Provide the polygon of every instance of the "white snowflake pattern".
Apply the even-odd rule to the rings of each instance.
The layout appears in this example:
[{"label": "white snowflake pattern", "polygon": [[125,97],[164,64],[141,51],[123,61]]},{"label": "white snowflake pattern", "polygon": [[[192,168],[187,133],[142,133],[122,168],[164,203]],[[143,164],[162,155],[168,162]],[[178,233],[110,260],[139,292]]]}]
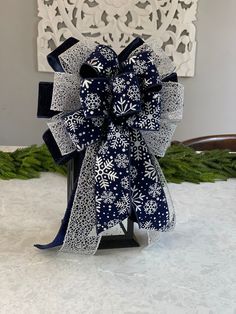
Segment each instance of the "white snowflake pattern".
[{"label": "white snowflake pattern", "polygon": [[110,48],[106,47],[102,47],[98,50],[100,50],[100,52],[104,58],[108,61],[111,61],[116,58],[116,57],[114,53]]},{"label": "white snowflake pattern", "polygon": [[104,191],[101,196],[101,200],[106,204],[111,204],[115,201],[116,197],[112,191]]},{"label": "white snowflake pattern", "polygon": [[68,129],[71,131],[75,132],[77,130],[78,126],[78,125],[82,125],[85,121],[85,118],[81,113],[75,112],[73,114],[69,115],[64,118],[64,122]]},{"label": "white snowflake pattern", "polygon": [[104,160],[100,157],[97,157],[96,159],[95,172],[96,173],[95,178],[96,184],[97,182],[100,186],[100,187],[105,189],[106,190],[109,186],[111,181],[115,181],[118,178],[114,170],[113,160],[108,160],[102,161]]},{"label": "white snowflake pattern", "polygon": [[157,202],[153,200],[149,200],[145,203],[144,207],[144,211],[148,214],[154,214],[156,212],[157,208]]},{"label": "white snowflake pattern", "polygon": [[101,104],[101,100],[99,96],[98,95],[94,93],[91,93],[87,95],[84,101],[89,110],[93,110],[99,108],[100,104]]},{"label": "white snowflake pattern", "polygon": [[88,65],[89,64],[96,69],[97,69],[98,73],[99,71],[100,73],[103,68],[103,67],[102,63],[96,58],[93,58],[93,59],[87,61]]},{"label": "white snowflake pattern", "polygon": [[111,228],[116,225],[120,223],[119,219],[112,219],[114,220],[110,220],[107,224],[107,227],[108,229]]},{"label": "white snowflake pattern", "polygon": [[133,66],[134,72],[135,70],[135,73],[139,74],[143,74],[147,71],[148,67],[146,61],[144,60],[136,60],[136,62],[134,62]]},{"label": "white snowflake pattern", "polygon": [[133,179],[133,180],[137,177],[138,173],[137,169],[133,166],[131,166],[130,171],[131,178]]},{"label": "white snowflake pattern", "polygon": [[145,103],[144,112],[143,110],[140,114],[139,112],[139,118],[138,125],[140,128],[147,129],[153,129],[157,128],[159,120],[160,107],[155,104],[152,104],[152,102],[147,102]]},{"label": "white snowflake pattern", "polygon": [[101,127],[104,121],[104,118],[102,117],[93,117],[95,118],[91,118],[91,122],[97,127]]},{"label": "white snowflake pattern", "polygon": [[145,164],[145,171],[144,176],[149,178],[150,179],[158,181],[157,180],[157,173],[156,169],[152,163],[151,161],[145,161],[144,166]]},{"label": "white snowflake pattern", "polygon": [[147,152],[147,149],[144,141],[143,140],[141,135],[139,131],[133,129],[132,132],[131,143],[133,158],[134,156],[135,160],[142,160],[143,156],[143,154]]},{"label": "white snowflake pattern", "polygon": [[124,214],[128,212],[130,208],[130,200],[128,194],[122,194],[124,195],[120,198],[121,199],[114,204],[117,206],[118,212],[120,215]]},{"label": "white snowflake pattern", "polygon": [[141,208],[142,203],[143,205],[143,201],[145,197],[146,196],[141,193],[140,192],[136,186],[133,186],[131,189],[131,201],[136,210],[140,210]]},{"label": "white snowflake pattern", "polygon": [[81,141],[75,133],[71,134],[70,135],[71,140],[76,147],[77,150],[80,151],[84,149],[85,147],[86,146],[82,144]]},{"label": "white snowflake pattern", "polygon": [[133,103],[126,100],[121,97],[120,98],[115,104],[114,109],[114,113],[116,113],[118,115],[122,115],[126,114],[131,111],[131,112],[136,110],[136,104],[133,104]]},{"label": "white snowflake pattern", "polygon": [[112,82],[114,92],[120,93],[123,92],[126,86],[126,84],[125,79],[120,77],[116,77],[115,79],[114,77],[113,84]]},{"label": "white snowflake pattern", "polygon": [[116,163],[118,168],[126,168],[129,162],[129,161],[126,155],[124,154],[118,154],[116,158],[115,157],[115,161]]},{"label": "white snowflake pattern", "polygon": [[84,87],[88,89],[90,84],[92,84],[92,81],[87,79],[83,79],[82,81],[82,85],[81,83],[82,87]]},{"label": "white snowflake pattern", "polygon": [[123,131],[117,128],[112,124],[110,127],[110,130],[108,134],[108,140],[110,140],[110,146],[115,149],[116,149],[119,147],[123,147],[125,148],[129,146],[129,143],[127,139],[128,137],[128,132]]},{"label": "white snowflake pattern", "polygon": [[127,94],[130,99],[132,100],[139,101],[140,99],[140,92],[138,86],[134,85],[133,85],[129,87],[128,90]]},{"label": "white snowflake pattern", "polygon": [[155,198],[158,198],[159,200],[158,196],[160,196],[162,188],[159,183],[155,183],[153,184],[149,187],[148,194]]},{"label": "white snowflake pattern", "polygon": [[129,182],[129,178],[127,177],[125,177],[121,179],[121,186],[125,189],[129,189],[130,185]]}]

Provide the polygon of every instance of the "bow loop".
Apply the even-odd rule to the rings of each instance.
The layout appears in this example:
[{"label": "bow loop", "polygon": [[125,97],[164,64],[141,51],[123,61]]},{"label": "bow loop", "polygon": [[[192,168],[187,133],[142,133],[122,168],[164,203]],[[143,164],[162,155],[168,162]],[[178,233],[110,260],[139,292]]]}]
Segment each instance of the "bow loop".
[{"label": "bow loop", "polygon": [[138,79],[134,73],[130,72],[126,72],[121,74],[113,79],[112,82],[113,104],[113,111],[116,116],[122,116],[131,114],[137,112],[141,111],[141,98]]},{"label": "bow loop", "polygon": [[102,45],[98,45],[95,50],[91,53],[85,62],[81,67],[80,72],[81,78],[102,77],[113,77],[118,74],[119,70],[119,63],[117,55],[112,48]]},{"label": "bow loop", "polygon": [[131,71],[135,73],[139,78],[140,85],[144,92],[145,91],[153,91],[157,92],[160,91],[162,86],[160,77],[157,69],[154,63],[154,60],[151,51],[144,51],[136,54],[133,54],[122,64],[124,71]]},{"label": "bow loop", "polygon": [[81,82],[80,97],[80,101],[82,105],[85,117],[88,118],[97,117],[107,115],[107,111],[109,104],[111,101],[111,91],[110,87],[109,80],[105,78],[92,78],[90,79],[82,79]]}]

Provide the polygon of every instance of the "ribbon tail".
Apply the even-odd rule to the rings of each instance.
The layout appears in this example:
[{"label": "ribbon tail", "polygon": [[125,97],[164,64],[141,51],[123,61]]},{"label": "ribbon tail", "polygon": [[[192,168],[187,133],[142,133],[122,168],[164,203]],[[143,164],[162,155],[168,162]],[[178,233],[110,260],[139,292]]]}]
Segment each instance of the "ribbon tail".
[{"label": "ribbon tail", "polygon": [[96,160],[95,172],[96,184],[96,197],[97,233],[99,234],[108,229],[118,224],[128,217],[131,208],[130,193],[129,170],[130,142],[129,144],[129,130],[120,126],[117,126],[111,122],[108,128],[108,134],[107,139],[99,151]]},{"label": "ribbon tail", "polygon": [[66,210],[59,230],[53,241],[47,244],[36,244],[34,245],[36,248],[44,250],[44,249],[48,249],[56,247],[61,246],[63,243],[68,225],[69,220],[71,212],[72,205],[74,201],[75,193],[75,188],[74,191],[73,191],[67,206],[67,208]]},{"label": "ribbon tail", "polygon": [[63,244],[61,248],[61,252],[71,252],[90,255],[96,253],[101,237],[96,235],[96,218],[95,195],[95,176],[94,178],[96,156],[100,146],[100,142],[91,145],[87,148],[78,180],[78,184],[76,189],[68,225]]},{"label": "ribbon tail", "polygon": [[132,193],[131,198],[132,203],[139,227],[144,229],[160,231],[165,231],[169,225],[169,210],[167,201],[163,186],[151,154],[150,154],[147,146],[144,141],[140,132],[133,130],[131,133],[131,189]]}]

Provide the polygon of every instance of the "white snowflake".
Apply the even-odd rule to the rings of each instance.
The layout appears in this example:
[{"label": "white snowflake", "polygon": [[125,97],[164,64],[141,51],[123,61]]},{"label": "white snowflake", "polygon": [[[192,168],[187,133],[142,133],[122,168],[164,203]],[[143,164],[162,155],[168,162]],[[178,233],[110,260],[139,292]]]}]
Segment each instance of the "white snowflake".
[{"label": "white snowflake", "polygon": [[96,58],[89,60],[86,62],[89,64],[96,69],[97,69],[98,73],[99,71],[100,73],[103,68],[103,66],[101,62]]},{"label": "white snowflake", "polygon": [[148,67],[146,61],[144,60],[135,60],[137,61],[133,64],[133,68],[135,72],[135,73],[139,74],[143,74],[147,71]]},{"label": "white snowflake", "polygon": [[91,93],[86,96],[85,101],[84,101],[89,110],[93,110],[99,108],[100,104],[101,104],[101,100],[99,96],[98,95],[94,93]]},{"label": "white snowflake", "polygon": [[143,156],[143,154],[147,152],[147,148],[144,141],[143,140],[141,135],[139,131],[134,129],[132,130],[131,143],[132,153],[135,160],[142,160]]},{"label": "white snowflake", "polygon": [[115,54],[114,53],[110,48],[106,47],[101,47],[100,49],[100,53],[103,55],[106,60],[110,61],[114,59],[115,58],[116,58]]},{"label": "white snowflake", "polygon": [[82,151],[85,147],[81,142],[81,141],[75,133],[71,134],[70,135],[71,140],[76,147],[76,148],[78,151]]},{"label": "white snowflake", "polygon": [[104,191],[101,196],[102,201],[106,204],[111,204],[115,201],[116,197],[112,191]]},{"label": "white snowflake", "polygon": [[115,161],[117,165],[117,167],[122,168],[126,168],[129,162],[129,161],[126,155],[124,154],[118,154],[116,158],[115,157]]},{"label": "white snowflake", "polygon": [[121,215],[127,213],[129,211],[130,207],[130,200],[128,194],[122,194],[124,195],[120,198],[121,199],[114,204],[117,206],[119,214]]},{"label": "white snowflake", "polygon": [[117,128],[112,124],[110,127],[110,129],[108,135],[108,140],[110,140],[110,146],[115,149],[116,149],[119,147],[123,147],[125,148],[129,146],[129,142],[127,140],[128,136],[128,132],[123,131]]},{"label": "white snowflake", "polygon": [[145,203],[144,207],[144,211],[148,214],[152,214],[156,212],[157,208],[157,202],[153,200],[149,200]]},{"label": "white snowflake", "polygon": [[149,187],[148,194],[155,198],[159,198],[157,197],[160,196],[162,188],[159,183],[155,183],[153,184]]},{"label": "white snowflake", "polygon": [[146,177],[153,180],[157,181],[157,173],[156,169],[152,163],[151,160],[150,161],[146,161],[144,162],[145,170],[144,177]]},{"label": "white snowflake", "polygon": [[116,77],[115,79],[114,77],[113,84],[112,82],[114,92],[120,93],[123,92],[124,88],[125,90],[126,84],[125,79],[120,77]]},{"label": "white snowflake", "polygon": [[137,169],[133,166],[131,166],[130,171],[131,178],[134,179],[137,177],[138,173]]},{"label": "white snowflake", "polygon": [[120,98],[115,104],[114,109],[114,113],[116,113],[118,115],[122,115],[126,114],[130,111],[132,111],[136,110],[136,105],[131,102],[130,102],[126,100],[121,97]]},{"label": "white snowflake", "polygon": [[[146,129],[156,129],[159,121],[159,117],[160,107],[155,104],[153,104],[150,102],[146,102],[145,104],[144,111],[140,112],[139,115],[139,119],[138,124],[139,128]],[[131,122],[131,123],[136,120],[130,120]]]},{"label": "white snowflake", "polygon": [[104,121],[104,118],[102,117],[93,117],[95,118],[91,118],[91,122],[97,127],[101,127]]},{"label": "white snowflake", "polygon": [[107,228],[111,228],[116,225],[120,223],[119,219],[112,219],[114,220],[110,220],[107,224]]},{"label": "white snowflake", "polygon": [[129,178],[127,177],[125,177],[121,179],[121,186],[125,189],[129,189],[130,184],[129,183]]},{"label": "white snowflake", "polygon": [[129,87],[128,90],[127,94],[130,99],[133,100],[137,101],[140,100],[140,92],[138,86],[134,85],[133,85]]},{"label": "white snowflake", "polygon": [[144,166],[145,164],[145,171],[144,176],[157,181],[157,173],[156,169],[152,163],[151,160],[149,161],[145,161]]},{"label": "white snowflake", "polygon": [[131,201],[136,210],[140,210],[141,208],[141,206],[145,197],[145,195],[144,195],[138,190],[136,186],[133,186],[131,189]]},{"label": "white snowflake", "polygon": [[85,121],[85,117],[81,114],[83,113],[75,112],[73,114],[69,115],[64,118],[64,122],[67,127],[69,130],[74,132],[78,129],[78,125],[82,125]]},{"label": "white snowflake", "polygon": [[100,186],[100,187],[105,189],[106,190],[109,186],[110,181],[114,181],[118,178],[115,172],[114,171],[113,160],[108,160],[102,161],[104,160],[100,157],[97,157],[96,160],[95,171],[96,175],[95,176],[95,180]]},{"label": "white snowflake", "polygon": [[92,83],[92,81],[87,79],[83,79],[81,82],[82,87],[84,87],[88,89],[90,84]]}]

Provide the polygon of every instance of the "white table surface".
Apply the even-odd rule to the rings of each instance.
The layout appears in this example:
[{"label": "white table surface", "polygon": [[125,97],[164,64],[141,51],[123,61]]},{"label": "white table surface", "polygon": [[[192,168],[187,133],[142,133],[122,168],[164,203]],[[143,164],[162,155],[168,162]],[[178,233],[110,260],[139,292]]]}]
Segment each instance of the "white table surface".
[{"label": "white table surface", "polygon": [[[40,179],[0,181],[0,313],[31,313],[68,313],[143,314],[147,313],[160,314],[231,314],[236,313],[236,286],[235,282],[236,246],[235,218],[236,214],[236,180],[231,179],[225,182],[207,183],[197,185],[188,183],[169,185],[177,213],[177,224],[174,232],[162,234],[158,243],[150,248],[136,248],[98,251],[95,256],[83,256],[52,251],[40,251],[32,247],[34,243],[45,243],[52,239],[59,226],[66,204],[66,179],[60,175],[44,173]],[[143,242],[142,235],[139,235],[140,241]]]}]

